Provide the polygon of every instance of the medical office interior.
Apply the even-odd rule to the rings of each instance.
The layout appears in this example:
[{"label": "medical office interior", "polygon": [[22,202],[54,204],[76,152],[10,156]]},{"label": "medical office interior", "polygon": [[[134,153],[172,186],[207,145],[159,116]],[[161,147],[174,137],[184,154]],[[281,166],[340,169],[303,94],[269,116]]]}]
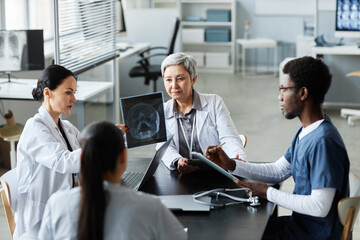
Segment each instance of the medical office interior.
[{"label": "medical office interior", "polygon": [[[31,34],[27,32],[17,32],[17,40],[11,41],[10,30],[43,30],[43,50],[45,67],[54,62],[68,67],[78,75],[78,101],[71,114],[62,116],[80,129],[95,121],[106,120],[116,123],[122,122],[119,98],[158,91],[162,91],[166,102],[169,98],[164,87],[162,78],[151,79],[147,85],[144,77],[132,77],[128,74],[134,67],[139,66],[140,52],[145,51],[156,54],[158,49],[148,50],[152,47],[160,46],[169,48],[177,17],[180,21],[174,44],[174,52],[184,51],[195,57],[198,65],[198,79],[194,87],[198,92],[215,93],[221,96],[229,110],[238,132],[247,136],[246,153],[250,162],[274,162],[285,153],[300,123],[297,119],[286,120],[279,109],[278,90],[282,67],[290,59],[303,56],[321,57],[328,66],[333,77],[331,87],[325,98],[323,109],[331,118],[344,140],[350,160],[350,171],[356,176],[360,176],[360,74],[355,72],[360,71],[360,27],[355,31],[342,31],[336,28],[337,0],[134,0],[84,1],[80,0],[0,0],[0,125],[5,128],[8,123],[5,115],[11,110],[16,125],[23,126],[38,110],[40,103],[30,100],[31,92],[24,92],[24,84],[34,87],[42,69],[16,67],[3,55],[22,55],[20,50],[10,50],[31,43],[25,43]],[[8,139],[2,135],[0,146],[0,176],[17,164],[13,154],[16,147],[16,140]],[[129,149],[129,157],[152,157],[155,151],[155,144]],[[0,239],[11,239],[3,206],[0,212]],[[352,239],[360,239],[360,220],[356,217]],[[151,65],[160,65],[168,50],[162,50],[165,54],[150,58]],[[292,192],[294,184],[291,178],[280,185],[284,191]],[[354,3],[360,20],[360,3],[356,0],[343,0],[350,6]],[[114,2],[115,10],[99,7],[103,2]],[[278,215],[290,215],[291,211],[278,207]],[[102,32],[98,36],[91,31]],[[360,179],[355,185],[360,188]],[[15,149],[11,148],[11,144],[15,144]],[[209,16],[216,19],[209,21]]]}]

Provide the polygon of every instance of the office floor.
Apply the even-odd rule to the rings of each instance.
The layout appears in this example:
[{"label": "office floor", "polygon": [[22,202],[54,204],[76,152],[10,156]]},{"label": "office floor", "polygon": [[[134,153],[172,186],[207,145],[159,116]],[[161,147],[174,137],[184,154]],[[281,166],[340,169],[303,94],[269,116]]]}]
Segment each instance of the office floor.
[{"label": "office floor", "polygon": [[[278,78],[265,75],[250,74],[244,79],[241,74],[199,73],[198,81],[196,82],[195,87],[199,92],[210,93],[216,93],[222,96],[229,110],[239,132],[246,135],[248,139],[248,143],[245,149],[248,155],[249,161],[274,161],[284,154],[288,147],[296,130],[301,126],[297,119],[287,120],[283,117],[280,111],[277,98],[278,94]],[[351,163],[351,170],[360,176],[360,120],[355,126],[349,127],[345,119],[340,118],[340,109],[324,110],[332,119],[342,136],[346,145]],[[129,156],[149,157],[153,155],[154,151],[154,145],[138,148],[129,150]],[[2,240],[11,239],[8,233],[8,229],[2,205],[1,207],[0,214],[0,235]],[[358,218],[354,228],[353,240],[360,240],[360,224]],[[294,184],[291,178],[283,184],[282,190],[292,192]],[[280,208],[279,215],[289,215],[290,211]],[[0,175],[5,171],[0,169]]]}]

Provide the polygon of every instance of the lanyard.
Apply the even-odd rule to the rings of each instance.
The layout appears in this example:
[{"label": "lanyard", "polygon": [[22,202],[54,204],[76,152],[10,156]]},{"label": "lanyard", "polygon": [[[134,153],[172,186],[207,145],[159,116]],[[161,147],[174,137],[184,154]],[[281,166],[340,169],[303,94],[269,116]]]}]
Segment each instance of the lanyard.
[{"label": "lanyard", "polygon": [[187,134],[186,136],[183,125],[181,119],[179,119],[179,124],[180,122],[181,129],[183,133],[184,138],[188,148],[189,152],[190,159],[192,159],[192,155],[191,154],[193,145],[194,133],[196,118],[196,114],[195,112],[193,123],[191,135],[191,139],[190,146],[187,138]]}]

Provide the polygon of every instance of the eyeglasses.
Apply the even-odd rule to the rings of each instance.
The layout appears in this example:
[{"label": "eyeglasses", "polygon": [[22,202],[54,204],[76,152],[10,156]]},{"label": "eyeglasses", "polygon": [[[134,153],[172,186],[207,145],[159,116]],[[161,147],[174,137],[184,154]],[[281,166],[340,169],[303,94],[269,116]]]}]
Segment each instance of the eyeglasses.
[{"label": "eyeglasses", "polygon": [[282,96],[284,94],[287,89],[291,89],[296,88],[298,87],[279,87],[279,92]]}]

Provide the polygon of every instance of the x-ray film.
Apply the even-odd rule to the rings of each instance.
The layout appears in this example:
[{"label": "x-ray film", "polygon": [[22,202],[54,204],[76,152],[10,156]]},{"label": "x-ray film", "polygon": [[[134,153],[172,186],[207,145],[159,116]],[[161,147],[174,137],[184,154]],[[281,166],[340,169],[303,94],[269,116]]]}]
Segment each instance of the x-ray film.
[{"label": "x-ray film", "polygon": [[166,133],[165,118],[163,104],[163,96],[162,92],[156,92],[154,93],[134,96],[130,97],[122,98],[120,100],[123,122],[130,130],[126,133],[126,137],[127,147],[130,148],[166,141],[167,139]]},{"label": "x-ray film", "polygon": [[44,70],[44,49],[43,34],[43,30],[0,30],[0,72],[24,71],[35,70]]},{"label": "x-ray film", "polygon": [[27,40],[27,36],[25,31],[0,31],[0,69],[11,71],[21,71],[21,64],[24,60],[24,50],[26,46]]}]

